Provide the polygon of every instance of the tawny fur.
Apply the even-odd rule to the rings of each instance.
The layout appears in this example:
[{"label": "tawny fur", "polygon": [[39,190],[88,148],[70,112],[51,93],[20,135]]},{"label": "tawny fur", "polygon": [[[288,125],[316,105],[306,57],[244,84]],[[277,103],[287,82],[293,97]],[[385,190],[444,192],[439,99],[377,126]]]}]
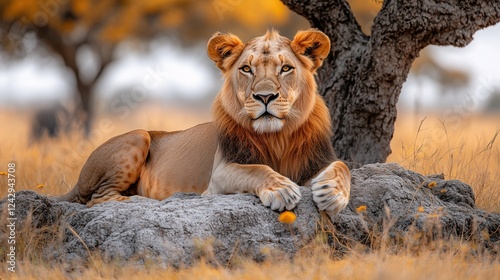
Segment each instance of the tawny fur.
[{"label": "tawny fur", "polygon": [[331,143],[331,124],[328,110],[323,100],[317,93],[314,77],[315,72],[329,52],[330,44],[328,37],[316,30],[299,31],[293,40],[281,36],[273,30],[244,44],[233,34],[216,33],[210,40],[207,46],[208,55],[224,75],[224,84],[213,105],[214,122],[200,125],[183,131],[167,132],[137,130],[111,139],[93,152],[82,169],[79,179],[73,190],[57,199],[92,205],[106,201],[127,199],[131,195],[139,195],[162,200],[176,192],[194,192],[206,195],[248,192],[259,196],[263,204],[279,211],[294,208],[301,198],[298,184],[312,187],[313,198],[319,209],[333,215],[345,208],[349,199],[350,185],[350,174],[346,165],[336,160]]}]

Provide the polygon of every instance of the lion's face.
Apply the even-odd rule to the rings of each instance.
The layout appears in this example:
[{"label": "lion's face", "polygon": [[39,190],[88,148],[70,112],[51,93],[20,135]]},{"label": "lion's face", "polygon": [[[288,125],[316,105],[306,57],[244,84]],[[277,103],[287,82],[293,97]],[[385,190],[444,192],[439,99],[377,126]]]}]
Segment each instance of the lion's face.
[{"label": "lion's face", "polygon": [[268,31],[264,36],[255,38],[244,45],[236,36],[229,34],[215,34],[208,44],[208,51],[209,55],[223,72],[225,77],[225,84],[219,96],[225,111],[238,123],[259,133],[269,133],[281,131],[285,128],[293,129],[301,124],[308,116],[314,104],[316,89],[313,75],[330,50],[330,44],[328,38],[321,32],[314,30],[298,32],[293,41],[281,36],[275,31]]}]

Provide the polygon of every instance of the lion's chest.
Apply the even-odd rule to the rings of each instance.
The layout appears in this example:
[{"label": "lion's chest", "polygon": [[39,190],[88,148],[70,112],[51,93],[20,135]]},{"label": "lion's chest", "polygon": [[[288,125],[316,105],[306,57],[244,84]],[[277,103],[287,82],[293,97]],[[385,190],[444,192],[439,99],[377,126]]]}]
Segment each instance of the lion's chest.
[{"label": "lion's chest", "polygon": [[219,137],[219,146],[221,149],[223,157],[226,162],[231,162],[241,164],[263,164],[268,166],[277,172],[289,178],[293,181],[299,184],[303,184],[309,180],[332,160],[332,150],[329,142],[321,141],[300,141],[300,139],[271,137],[266,135],[248,136],[244,138],[225,135],[224,137]]}]

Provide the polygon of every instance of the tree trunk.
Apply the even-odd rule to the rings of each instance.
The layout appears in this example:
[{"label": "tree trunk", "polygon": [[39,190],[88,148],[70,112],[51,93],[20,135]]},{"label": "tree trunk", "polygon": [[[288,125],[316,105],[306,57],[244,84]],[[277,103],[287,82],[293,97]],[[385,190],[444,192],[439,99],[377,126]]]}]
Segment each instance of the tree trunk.
[{"label": "tree trunk", "polygon": [[[87,36],[81,41],[75,42],[69,40],[65,40],[63,34],[47,25],[38,29],[37,32],[39,39],[43,41],[46,45],[50,47],[52,51],[60,56],[68,68],[74,75],[76,82],[75,102],[77,105],[74,114],[74,119],[82,123],[85,136],[89,136],[92,126],[94,111],[93,105],[94,87],[100,77],[106,68],[113,60],[112,55],[115,48],[115,43],[100,44],[90,41],[91,37]],[[93,78],[87,81],[83,79],[81,72],[77,64],[77,55],[78,49],[85,45],[89,46],[96,54],[100,60],[98,69]]]},{"label": "tree trunk", "polygon": [[78,78],[77,84],[77,88],[79,99],[79,105],[77,108],[78,119],[82,121],[85,136],[87,137],[89,136],[92,125],[94,114],[92,99],[92,89],[95,82],[93,82],[91,86],[84,83]]},{"label": "tree trunk", "polygon": [[429,44],[442,45],[464,46],[471,42],[476,31],[500,21],[500,0],[483,0],[469,1],[453,0],[447,1],[425,0],[414,0],[384,1],[382,9],[374,20],[370,37],[364,34],[356,21],[346,0],[282,0],[289,8],[308,19],[312,26],[319,29],[329,36],[332,43],[331,53],[318,72],[318,91],[325,99],[330,109],[332,119],[334,136],[332,142],[338,157],[355,165],[359,165],[378,162],[385,162],[391,151],[390,146],[397,114],[396,106],[402,86],[409,72],[412,63],[422,49]]}]

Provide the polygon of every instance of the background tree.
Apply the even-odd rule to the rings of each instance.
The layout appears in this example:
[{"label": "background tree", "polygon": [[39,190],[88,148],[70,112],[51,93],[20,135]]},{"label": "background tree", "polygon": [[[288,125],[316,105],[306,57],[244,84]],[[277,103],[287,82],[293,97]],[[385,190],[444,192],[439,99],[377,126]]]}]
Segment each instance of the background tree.
[{"label": "background tree", "polygon": [[358,164],[384,162],[391,152],[390,147],[397,113],[396,106],[402,86],[410,70],[411,65],[422,49],[428,45],[449,45],[462,47],[471,42],[476,31],[500,21],[500,1],[496,0],[491,1],[479,0],[468,1],[452,0],[448,1],[396,0],[386,0],[372,23],[370,35],[365,34],[356,20],[348,3],[343,0],[282,0],[289,8],[308,19],[311,25],[326,33],[332,42],[331,54],[318,71],[319,91],[328,103],[333,121],[334,137],[332,141],[338,156],[343,159]]},{"label": "background tree", "polygon": [[[320,91],[330,106],[334,123],[335,137],[332,141],[340,157],[352,162],[365,163],[385,161],[390,152],[390,142],[393,133],[397,100],[411,65],[417,75],[430,77],[449,91],[467,85],[467,73],[447,69],[436,63],[431,55],[420,51],[429,44],[464,46],[471,40],[474,31],[497,22],[496,1],[486,4],[479,1],[465,3],[451,2],[447,4],[430,2],[386,1],[384,3],[370,0],[331,1],[306,1],[282,0],[293,10],[307,18],[312,26],[320,29],[329,35],[333,43],[331,55],[319,71]],[[138,1],[104,0],[0,0],[0,50],[12,58],[20,58],[33,51],[44,52],[58,58],[74,76],[74,97],[79,113],[77,118],[84,121],[85,130],[89,132],[93,113],[92,100],[96,97],[95,87],[110,64],[119,58],[116,51],[122,42],[134,42],[135,48],[147,50],[148,41],[160,36],[169,36],[185,46],[204,44],[215,31],[231,31],[246,40],[259,35],[270,26],[277,27],[284,36],[292,37],[298,29],[307,28],[307,22],[303,17],[290,13],[284,4],[276,0],[205,0],[150,0]],[[85,63],[90,53],[95,65],[90,70]],[[412,64],[419,53],[423,58]]]},{"label": "background tree", "polygon": [[[178,0],[163,1],[159,0],[132,1],[112,0],[0,0],[0,50],[6,52],[12,58],[20,58],[40,47],[50,54],[61,59],[66,67],[72,72],[75,79],[75,102],[77,106],[76,119],[83,121],[86,134],[90,131],[93,115],[93,100],[95,93],[95,86],[106,69],[116,58],[115,51],[121,42],[134,40],[136,46],[147,44],[153,38],[159,36],[171,36],[177,38],[185,45],[189,45],[204,41],[224,25],[231,24],[234,28],[233,32],[245,29],[247,36],[257,35],[247,31],[256,30],[247,26],[259,27],[263,24],[273,24],[289,26],[290,30],[297,29],[296,24],[302,22],[299,16],[290,17],[279,1],[266,1],[216,0],[212,1]],[[95,69],[83,68],[89,53],[95,62]],[[257,8],[260,13],[254,13]],[[239,10],[237,14],[232,11]]]}]

